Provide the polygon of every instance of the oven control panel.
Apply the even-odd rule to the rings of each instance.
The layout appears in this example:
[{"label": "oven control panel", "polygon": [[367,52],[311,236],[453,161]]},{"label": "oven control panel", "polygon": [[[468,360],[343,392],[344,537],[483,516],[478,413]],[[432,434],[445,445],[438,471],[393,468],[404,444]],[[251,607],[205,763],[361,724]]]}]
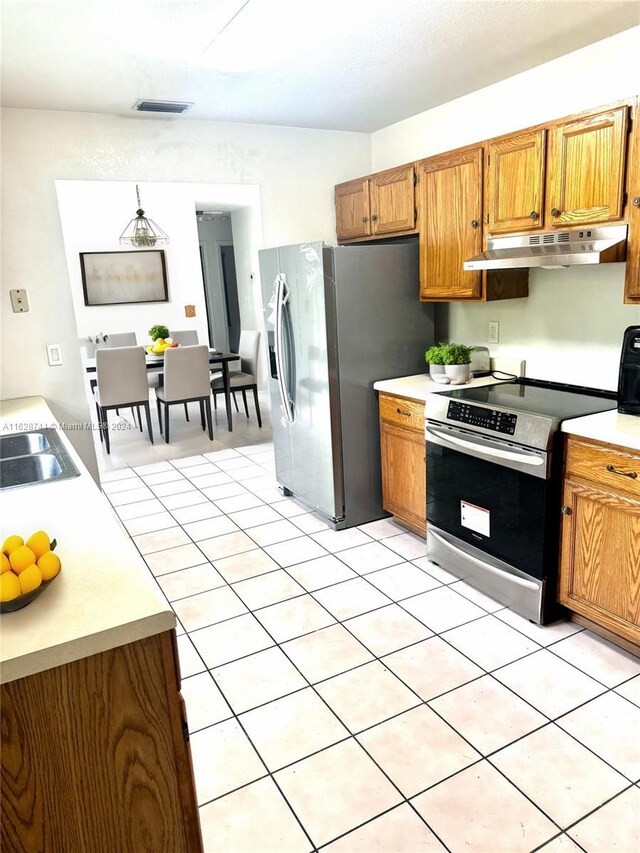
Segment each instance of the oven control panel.
[{"label": "oven control panel", "polygon": [[447,418],[451,420],[509,435],[514,435],[518,415],[452,400],[448,404]]}]

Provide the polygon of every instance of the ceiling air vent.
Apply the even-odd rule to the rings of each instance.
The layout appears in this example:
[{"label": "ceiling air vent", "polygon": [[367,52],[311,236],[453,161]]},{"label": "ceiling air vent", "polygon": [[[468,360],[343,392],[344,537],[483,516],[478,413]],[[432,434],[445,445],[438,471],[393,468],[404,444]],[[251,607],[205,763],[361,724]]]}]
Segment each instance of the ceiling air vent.
[{"label": "ceiling air vent", "polygon": [[182,114],[192,106],[194,102],[183,102],[148,100],[138,100],[133,106],[134,111],[175,114]]}]

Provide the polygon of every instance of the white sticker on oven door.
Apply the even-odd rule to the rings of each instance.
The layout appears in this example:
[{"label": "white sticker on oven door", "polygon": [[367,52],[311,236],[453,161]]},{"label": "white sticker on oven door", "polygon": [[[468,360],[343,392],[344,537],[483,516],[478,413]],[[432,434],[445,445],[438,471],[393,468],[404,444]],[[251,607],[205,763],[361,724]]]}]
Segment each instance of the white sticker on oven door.
[{"label": "white sticker on oven door", "polygon": [[490,536],[490,511],[467,502],[461,500],[461,525],[468,528],[473,531],[488,537]]}]

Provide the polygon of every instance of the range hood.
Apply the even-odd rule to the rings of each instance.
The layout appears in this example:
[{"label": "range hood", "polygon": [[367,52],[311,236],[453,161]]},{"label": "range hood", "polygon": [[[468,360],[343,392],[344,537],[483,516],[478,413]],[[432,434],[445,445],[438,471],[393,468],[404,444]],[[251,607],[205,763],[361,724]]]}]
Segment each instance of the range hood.
[{"label": "range hood", "polygon": [[567,231],[558,231],[527,235],[490,238],[487,242],[487,250],[465,261],[463,267],[467,270],[529,268],[554,268],[578,265],[589,265],[624,261],[626,252],[627,224],[614,226],[590,227]]}]

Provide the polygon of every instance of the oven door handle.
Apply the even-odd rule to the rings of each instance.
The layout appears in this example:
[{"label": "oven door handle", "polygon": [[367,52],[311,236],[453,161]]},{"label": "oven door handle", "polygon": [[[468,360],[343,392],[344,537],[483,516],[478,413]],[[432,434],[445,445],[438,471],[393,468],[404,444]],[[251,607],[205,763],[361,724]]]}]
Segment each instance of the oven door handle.
[{"label": "oven door handle", "polygon": [[436,443],[446,447],[450,445],[465,450],[472,455],[484,455],[508,462],[517,462],[521,464],[536,467],[546,465],[546,457],[527,453],[504,449],[494,444],[489,444],[490,440],[485,439],[481,442],[455,437],[432,426],[428,425],[425,432]]},{"label": "oven door handle", "polygon": [[428,531],[428,535],[432,537],[448,548],[457,553],[465,559],[479,566],[484,570],[506,579],[511,582],[532,590],[539,590],[539,584],[533,581],[530,581],[513,574],[500,569],[486,562],[475,557],[452,543],[431,528]]}]

